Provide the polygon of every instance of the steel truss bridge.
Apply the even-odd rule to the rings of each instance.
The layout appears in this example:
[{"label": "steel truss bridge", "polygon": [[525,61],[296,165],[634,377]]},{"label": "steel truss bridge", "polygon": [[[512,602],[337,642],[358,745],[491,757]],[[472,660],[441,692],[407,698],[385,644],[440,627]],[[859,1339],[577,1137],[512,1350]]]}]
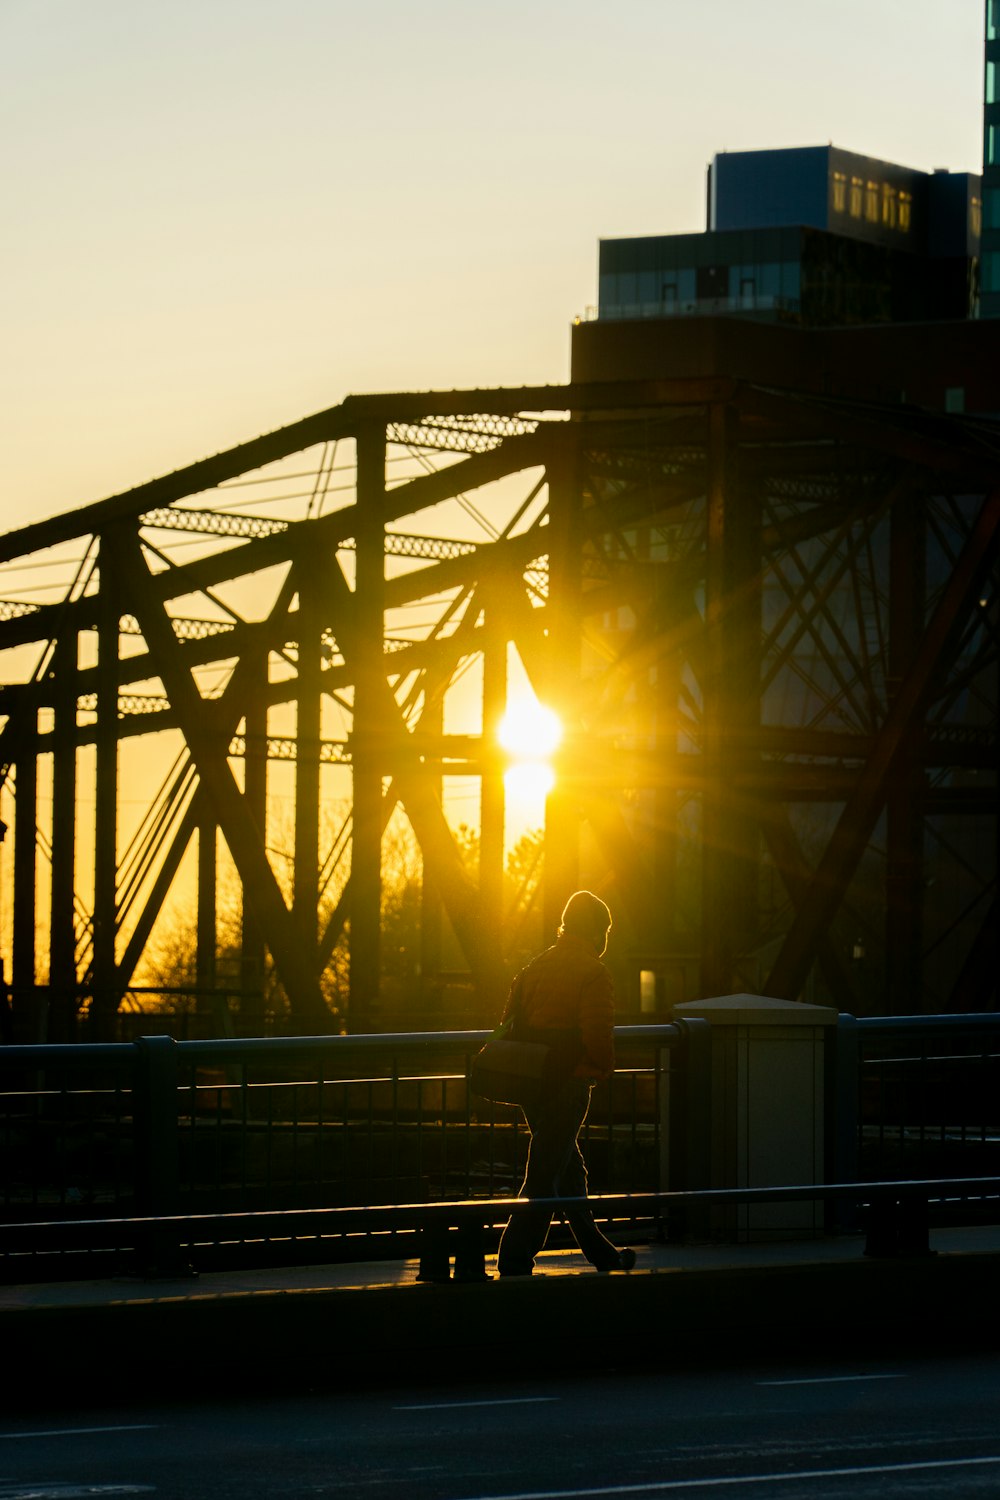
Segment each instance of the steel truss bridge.
[{"label": "steel truss bridge", "polygon": [[[221,988],[220,860],[236,872],[239,967],[228,988],[259,989],[265,961],[277,976],[292,1031],[377,1028],[386,967],[382,917],[385,829],[400,819],[420,859],[420,945],[406,988],[412,1029],[444,969],[464,975],[479,1025],[488,1022],[521,951],[554,930],[566,893],[585,884],[606,896],[617,918],[612,960],[625,1011],[661,1010],[677,999],[743,991],[817,999],[854,1013],[992,1009],[996,1001],[998,433],[990,423],[705,379],[362,396],[129,491],[0,537],[0,758],[6,823],[3,907],[14,1037],[23,1040],[114,1037],[121,1004],[138,984],[157,920],[187,881],[200,991]],[[513,888],[505,870],[505,766],[495,735],[513,681],[524,678],[565,725],[537,868]],[[477,860],[456,834],[455,788],[479,837]]]}]

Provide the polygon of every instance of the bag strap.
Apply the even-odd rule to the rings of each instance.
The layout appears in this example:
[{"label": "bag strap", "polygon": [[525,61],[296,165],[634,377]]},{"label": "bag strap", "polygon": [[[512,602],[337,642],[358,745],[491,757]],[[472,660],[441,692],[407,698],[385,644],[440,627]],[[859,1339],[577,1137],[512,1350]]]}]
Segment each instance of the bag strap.
[{"label": "bag strap", "polygon": [[522,1003],[525,969],[521,969],[517,974],[512,982],[505,1011],[506,1020],[512,1024],[522,1017],[523,1013]]}]

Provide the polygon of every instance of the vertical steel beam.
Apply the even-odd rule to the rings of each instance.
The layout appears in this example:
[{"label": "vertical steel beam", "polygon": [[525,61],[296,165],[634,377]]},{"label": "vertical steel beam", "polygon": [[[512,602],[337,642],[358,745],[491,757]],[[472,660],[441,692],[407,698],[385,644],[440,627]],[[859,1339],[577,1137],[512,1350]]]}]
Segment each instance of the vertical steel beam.
[{"label": "vertical steel beam", "polygon": [[118,789],[118,679],[120,611],[118,607],[113,542],[105,535],[100,542],[100,589],[98,599],[98,652],[94,846],[94,911],[91,1019],[91,1032],[94,1040],[112,1040],[118,1001],[116,977]]},{"label": "vertical steel beam", "polygon": [[496,590],[488,589],[485,595],[487,636],[483,656],[483,679],[480,862],[479,882],[481,903],[488,920],[501,926],[504,906],[503,895],[505,806],[503,766],[498,741],[500,725],[506,708],[507,690],[507,636],[502,605]]},{"label": "vertical steel beam", "polygon": [[562,721],[565,738],[555,762],[556,782],[546,801],[542,912],[544,942],[553,941],[566,900],[579,883],[580,820],[577,802],[583,787],[572,783],[570,771],[577,776],[588,761],[575,722],[581,663],[581,596],[582,592],[581,525],[582,497],[578,435],[571,423],[556,436],[547,466],[549,530],[549,587],[546,614],[548,633],[547,698]]},{"label": "vertical steel beam", "polygon": [[[420,940],[421,964],[421,991],[424,998],[429,1000],[431,989],[436,988],[442,967],[443,901],[437,885],[429,876],[425,854],[421,888],[421,917]],[[439,740],[443,730],[443,694],[436,679],[427,672],[424,682],[424,702],[415,739]],[[428,770],[429,791],[440,801],[441,795],[441,777]]]},{"label": "vertical steel beam", "polygon": [[662,653],[656,665],[656,679],[652,691],[652,734],[659,762],[659,773],[651,793],[652,809],[649,861],[655,898],[655,916],[642,936],[644,947],[651,953],[675,951],[677,942],[677,926],[676,922],[679,800],[674,778],[677,764],[677,722],[680,687],[679,663],[672,654]]},{"label": "vertical steel beam", "polygon": [[74,883],[76,850],[77,728],[77,697],[78,645],[76,632],[71,630],[58,639],[53,661],[54,728],[53,732],[52,849],[49,961],[49,1007],[46,1034],[48,1041],[61,1042],[75,1040],[77,985]]},{"label": "vertical steel beam", "polygon": [[323,609],[321,555],[311,534],[308,530],[295,564],[298,592],[298,646],[294,847],[293,919],[300,935],[303,957],[317,971],[320,783],[321,695]]},{"label": "vertical steel beam", "polygon": [[44,1041],[44,1016],[39,1004],[40,998],[36,989],[37,806],[37,766],[36,711],[32,706],[30,731],[21,729],[17,737],[18,751],[15,773],[14,869],[11,996],[15,1043],[32,1043]]},{"label": "vertical steel beam", "polygon": [[351,647],[354,660],[354,719],[352,733],[353,805],[351,879],[349,1025],[356,1033],[371,1029],[380,989],[381,953],[380,927],[381,901],[382,780],[384,771],[383,699],[386,691],[384,659],[384,583],[385,431],[381,424],[368,423],[357,434],[357,510],[355,610]]},{"label": "vertical steel beam", "polygon": [[[250,818],[259,835],[262,847],[266,847],[267,819],[267,753],[268,709],[263,689],[267,686],[268,658],[265,652],[246,698],[244,781],[244,796]],[[258,925],[253,918],[247,894],[244,888],[242,900],[241,925],[241,1010],[245,1024],[251,1011],[261,1012],[265,967],[265,947]]]},{"label": "vertical steel beam", "polygon": [[[886,980],[884,1004],[889,1014],[910,1014],[921,1011],[920,984],[922,945],[923,865],[922,770],[915,757],[916,724],[901,739],[897,773],[888,782],[886,804]],[[890,707],[912,665],[916,645],[923,632],[926,583],[926,523],[923,497],[912,493],[897,500],[890,517],[889,618],[887,697]]]},{"label": "vertical steel beam", "polygon": [[217,971],[218,928],[217,895],[218,873],[217,846],[217,824],[208,797],[199,799],[197,882],[196,944],[196,984],[198,993],[196,1007],[199,1013],[210,1014],[213,1010],[212,992],[215,988]]},{"label": "vertical steel beam", "polygon": [[740,485],[737,470],[737,412],[732,408],[718,403],[709,410],[706,540],[705,663],[703,678],[703,735],[704,789],[702,809],[701,991],[707,995],[729,994],[737,980],[738,956],[753,945],[756,932],[757,827],[748,810],[731,794],[737,773],[746,763],[759,714],[760,602],[760,506],[748,487]]},{"label": "vertical steel beam", "polygon": [[[424,866],[420,884],[420,978],[421,1000],[428,1001],[441,969],[442,920],[444,916],[444,904],[441,899],[441,892],[427,873],[427,863],[424,855]],[[414,742],[438,742],[444,730],[444,694],[435,675],[424,671],[424,700],[417,729],[414,734]],[[431,793],[441,802],[441,776],[428,767],[425,772]]]}]

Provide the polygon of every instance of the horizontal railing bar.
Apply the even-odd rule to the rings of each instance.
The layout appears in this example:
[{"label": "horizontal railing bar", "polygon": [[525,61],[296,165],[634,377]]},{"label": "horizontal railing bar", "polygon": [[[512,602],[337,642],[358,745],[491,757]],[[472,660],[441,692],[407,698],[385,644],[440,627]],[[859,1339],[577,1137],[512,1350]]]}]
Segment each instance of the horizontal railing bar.
[{"label": "horizontal railing bar", "polygon": [[0,1225],[0,1250],[7,1254],[15,1247],[10,1241],[84,1237],[95,1249],[130,1232],[159,1231],[237,1238],[240,1230],[265,1238],[294,1236],[297,1225],[310,1237],[348,1232],[346,1225],[393,1228],[450,1227],[468,1223],[495,1224],[506,1220],[517,1207],[544,1207],[559,1211],[586,1202],[599,1218],[653,1218],[660,1209],[816,1200],[850,1201],[861,1205],[903,1199],[931,1202],[1000,1198],[1000,1177],[884,1181],[875,1183],[808,1184],[767,1187],[593,1195],[588,1198],[499,1198],[411,1204],[252,1211],[223,1214],[187,1214],[158,1217],[124,1217],[116,1219],[34,1221]]},{"label": "horizontal railing bar", "polygon": [[132,1066],[136,1053],[134,1043],[112,1043],[15,1044],[0,1046],[0,1067],[39,1070],[56,1066],[93,1066],[97,1065],[127,1068]]},{"label": "horizontal railing bar", "polygon": [[[479,1049],[493,1032],[487,1030],[361,1034],[329,1036],[188,1040],[175,1042],[178,1062],[218,1062],[277,1061],[330,1054],[336,1056],[393,1054],[435,1051],[471,1052]],[[109,1064],[129,1068],[136,1054],[136,1043],[11,1045],[0,1047],[0,1067],[42,1069],[53,1066],[80,1067]],[[623,1046],[650,1045],[669,1048],[680,1040],[682,1033],[676,1024],[615,1027],[615,1043]]]},{"label": "horizontal railing bar", "polygon": [[[385,1053],[451,1050],[460,1052],[478,1050],[492,1034],[491,1030],[403,1033],[355,1034],[331,1037],[255,1038],[203,1041],[183,1041],[177,1043],[179,1057],[215,1058],[231,1057],[237,1060],[253,1055],[284,1057],[303,1055],[313,1056],[318,1052],[346,1053]],[[670,1046],[681,1038],[680,1028],[673,1024],[654,1026],[618,1026],[614,1028],[615,1044],[630,1045],[647,1044]]]},{"label": "horizontal railing bar", "polygon": [[907,1031],[911,1032],[946,1031],[952,1032],[973,1031],[1000,1031],[1000,1012],[962,1013],[940,1015],[919,1015],[857,1018],[856,1024],[860,1032],[867,1034],[887,1033]]}]

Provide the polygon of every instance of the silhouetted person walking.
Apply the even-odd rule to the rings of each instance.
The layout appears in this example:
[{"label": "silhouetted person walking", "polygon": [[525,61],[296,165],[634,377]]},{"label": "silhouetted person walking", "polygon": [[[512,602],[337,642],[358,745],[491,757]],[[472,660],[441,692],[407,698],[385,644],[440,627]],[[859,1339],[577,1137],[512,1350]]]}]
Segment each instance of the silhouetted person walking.
[{"label": "silhouetted person walking", "polygon": [[[561,1197],[586,1199],[588,1173],[576,1138],[587,1116],[593,1083],[614,1073],[614,996],[611,975],[601,960],[612,923],[610,908],[590,891],[577,891],[565,905],[556,944],[543,952],[514,978],[503,1017],[515,1016],[513,1034],[518,1040],[547,1042],[552,1048],[551,1084],[541,1103],[524,1111],[531,1134],[526,1174],[519,1196],[527,1199]],[[546,1238],[553,1214],[551,1205],[515,1209],[501,1239],[497,1264],[501,1277],[529,1275]],[[620,1250],[600,1232],[585,1201],[565,1208],[566,1217],[583,1254],[600,1271],[627,1270],[635,1264],[634,1250]]]}]

